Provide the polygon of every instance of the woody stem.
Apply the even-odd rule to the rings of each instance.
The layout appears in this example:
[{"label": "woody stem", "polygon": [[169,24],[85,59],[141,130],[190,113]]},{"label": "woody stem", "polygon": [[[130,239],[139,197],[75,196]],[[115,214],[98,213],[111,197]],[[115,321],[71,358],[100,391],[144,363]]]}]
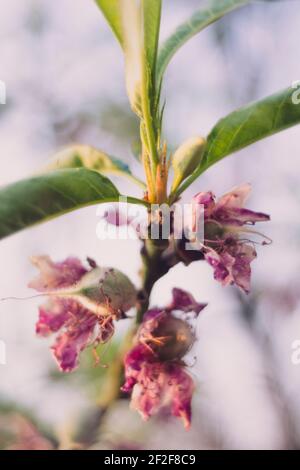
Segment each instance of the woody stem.
[{"label": "woody stem", "polygon": [[142,287],[139,292],[138,305],[137,309],[136,324],[140,324],[146,311],[148,310],[151,292],[155,283],[168,272],[175,263],[167,256],[165,254],[169,241],[162,239],[156,240],[146,239],[144,243],[141,253],[143,264],[141,272],[142,282]]}]

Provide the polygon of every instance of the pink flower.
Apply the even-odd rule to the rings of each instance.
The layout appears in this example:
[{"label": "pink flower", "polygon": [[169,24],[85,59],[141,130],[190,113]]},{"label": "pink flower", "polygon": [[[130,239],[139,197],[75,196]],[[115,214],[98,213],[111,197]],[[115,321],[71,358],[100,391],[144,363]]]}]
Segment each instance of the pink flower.
[{"label": "pink flower", "polygon": [[40,275],[28,285],[33,288],[48,295],[50,300],[39,309],[39,319],[36,325],[36,333],[44,337],[54,333],[58,333],[55,343],[51,348],[60,369],[65,372],[70,372],[78,366],[80,352],[90,345],[95,346],[99,343],[107,342],[112,336],[114,332],[114,326],[113,321],[123,318],[126,312],[135,305],[136,293],[134,287],[125,275],[114,269],[97,267],[95,261],[89,260],[90,268],[85,268],[77,258],[69,258],[63,262],[54,263],[46,256],[33,258],[33,263],[40,271]]},{"label": "pink flower", "polygon": [[179,289],[173,289],[173,301],[166,309],[154,309],[147,312],[137,334],[134,345],[125,358],[125,382],[122,388],[123,392],[132,392],[131,407],[139,412],[145,420],[157,413],[164,408],[170,410],[173,415],[182,419],[186,428],[190,427],[191,419],[191,402],[194,389],[194,384],[192,379],[185,369],[185,364],[182,359],[186,355],[193,345],[195,340],[195,334],[190,322],[191,318],[195,318],[206,305],[197,303],[191,295]]},{"label": "pink flower", "polygon": [[[205,238],[202,251],[207,262],[214,268],[214,278],[224,285],[235,284],[248,294],[250,290],[251,269],[250,264],[257,256],[256,251],[251,243],[249,235],[258,233],[246,226],[253,225],[257,222],[265,221],[269,221],[270,217],[266,214],[249,210],[243,207],[251,189],[250,184],[245,184],[232,190],[216,201],[213,192],[199,193],[193,198],[193,204],[195,208],[201,203],[204,207],[204,228]],[[195,230],[196,223],[195,216],[196,210],[194,210],[193,230]]]}]

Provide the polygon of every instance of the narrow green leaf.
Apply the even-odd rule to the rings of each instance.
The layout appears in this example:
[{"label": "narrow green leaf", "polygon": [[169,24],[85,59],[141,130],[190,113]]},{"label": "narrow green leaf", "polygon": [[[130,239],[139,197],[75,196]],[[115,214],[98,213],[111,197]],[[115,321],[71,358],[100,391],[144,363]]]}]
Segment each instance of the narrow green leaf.
[{"label": "narrow green leaf", "polygon": [[209,0],[208,5],[194,13],[190,18],[179,26],[169,38],[167,38],[160,48],[158,56],[157,73],[157,82],[159,85],[168,64],[177,51],[190,39],[206,27],[219,19],[228,13],[246,4],[251,2],[251,0]]},{"label": "narrow green leaf", "polygon": [[155,80],[154,75],[155,71],[159,37],[161,13],[162,0],[143,0],[144,34],[144,40],[145,48],[147,59],[147,64],[149,64],[152,73],[153,85]]},{"label": "narrow green leaf", "polygon": [[136,1],[128,0],[120,0],[120,8],[123,30],[123,38],[125,58],[127,91],[133,111],[141,117],[145,119],[148,111],[155,98],[155,70],[159,32],[161,8],[161,0],[140,0]]},{"label": "narrow green leaf", "polygon": [[[69,169],[54,171],[47,174],[32,177],[0,188],[0,238],[3,238],[25,228],[48,220],[66,213],[89,205],[119,200],[120,193],[110,180],[96,172],[86,169],[81,168],[79,169]],[[128,202],[146,204],[141,200],[128,198]]]},{"label": "narrow green leaf", "polygon": [[155,79],[155,70],[161,14],[161,0],[96,0],[97,3],[119,41],[123,49],[125,55],[126,77],[126,85],[129,98],[133,111],[141,117],[143,113],[143,93],[147,88],[147,93],[151,94],[154,93]]},{"label": "narrow green leaf", "polygon": [[158,130],[158,94],[156,90],[156,64],[160,24],[162,0],[96,0],[98,4],[120,41],[125,55],[125,66],[126,88],[132,110],[141,120],[142,132],[146,138],[143,143],[149,155],[152,176],[154,180],[158,158],[156,145]]},{"label": "narrow green leaf", "polygon": [[[144,78],[148,71],[144,49],[142,26],[142,14],[140,2],[128,0],[120,0],[120,12],[122,20],[125,61],[125,75],[127,92],[132,109],[137,115],[141,117],[143,113],[142,108],[142,102],[143,86],[145,82]],[[147,92],[148,90],[148,83],[146,83]]]},{"label": "narrow green leaf", "polygon": [[115,174],[119,176],[124,176],[135,182],[141,187],[145,188],[145,184],[133,175],[128,165],[118,159],[90,146],[84,145],[73,145],[75,146],[68,147],[55,154],[46,166],[42,170],[45,172],[61,169],[72,168],[84,168],[97,171],[103,174]]},{"label": "narrow green leaf", "polygon": [[278,132],[300,123],[300,113],[299,90],[290,87],[278,93],[239,109],[233,112],[219,121],[210,133],[207,139],[207,146],[201,164],[179,189],[178,194],[183,192],[194,180],[208,168],[225,157],[251,144]]},{"label": "narrow green leaf", "polygon": [[122,20],[120,12],[120,7],[119,0],[95,0],[100,9],[121,45],[123,46],[123,37],[122,24]]}]

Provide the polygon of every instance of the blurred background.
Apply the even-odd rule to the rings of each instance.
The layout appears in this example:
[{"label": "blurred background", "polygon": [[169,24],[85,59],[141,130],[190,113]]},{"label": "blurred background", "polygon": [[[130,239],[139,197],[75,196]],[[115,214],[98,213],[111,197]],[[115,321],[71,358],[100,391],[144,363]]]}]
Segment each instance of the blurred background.
[{"label": "blurred background", "polygon": [[[212,190],[219,196],[239,183],[250,182],[253,188],[249,208],[271,214],[271,221],[261,230],[273,240],[273,245],[258,248],[258,259],[253,263],[252,292],[248,297],[231,288],[224,289],[214,281],[211,268],[201,261],[186,267],[178,265],[155,286],[152,298],[152,305],[163,305],[170,300],[172,286],[177,286],[191,291],[198,300],[209,302],[198,321],[197,361],[190,370],[197,383],[197,391],[193,403],[193,427],[187,433],[176,419],[156,418],[145,425],[136,413],[129,411],[127,401],[121,400],[103,417],[99,405],[101,393],[105,393],[105,369],[93,368],[90,353],[84,356],[79,370],[67,376],[58,373],[48,347],[51,341],[35,338],[38,300],[0,302],[0,340],[6,344],[6,365],[0,365],[0,446],[4,448],[25,447],[43,448],[76,446],[78,442],[92,448],[131,449],[293,449],[300,448],[300,366],[292,362],[293,342],[300,339],[300,223],[299,214],[300,192],[299,157],[300,127],[295,127],[231,156],[209,170],[184,194],[187,201],[198,191]],[[142,176],[140,167],[133,155],[138,133],[137,121],[130,111],[125,91],[122,53],[93,0],[11,0],[1,7],[0,24],[0,77],[7,85],[7,104],[0,106],[0,150],[1,158],[0,185],[25,177],[42,165],[49,156],[63,146],[76,142],[93,145],[126,161],[137,175]],[[169,66],[165,80],[163,94],[166,99],[164,135],[172,148],[190,136],[207,134],[217,120],[235,108],[275,92],[300,79],[298,52],[300,21],[299,0],[279,2],[257,2],[229,15],[200,34],[183,47]],[[71,254],[83,258],[91,255],[100,265],[118,267],[138,283],[140,242],[136,240],[99,240],[95,234],[99,218],[96,207],[89,207],[6,239],[0,243],[0,297],[31,295],[27,285],[35,272],[28,259],[34,254],[48,254],[57,261]],[[164,0],[161,35],[162,39],[195,10],[207,2],[199,0]],[[139,190],[116,179],[123,192],[139,196]],[[106,356],[113,359],[116,344],[109,347]]]}]

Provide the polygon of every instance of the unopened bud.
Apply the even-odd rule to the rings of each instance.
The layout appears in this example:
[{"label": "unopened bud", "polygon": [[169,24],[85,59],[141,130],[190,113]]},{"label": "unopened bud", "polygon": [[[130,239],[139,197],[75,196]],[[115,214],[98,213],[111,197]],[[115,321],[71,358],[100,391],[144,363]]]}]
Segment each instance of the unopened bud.
[{"label": "unopened bud", "polygon": [[173,156],[172,160],[172,164],[174,171],[174,180],[172,186],[172,190],[173,192],[178,188],[182,181],[192,174],[194,170],[198,167],[201,162],[204,152],[206,145],[206,140],[201,137],[194,137],[196,138],[191,138],[186,141],[178,148]]},{"label": "unopened bud", "polygon": [[89,310],[98,315],[105,315],[114,312],[118,313],[127,311],[135,305],[136,301],[136,290],[134,286],[126,275],[116,269],[96,267],[87,273],[83,275],[78,283],[71,287],[57,291],[54,295],[63,297],[71,297]]}]

